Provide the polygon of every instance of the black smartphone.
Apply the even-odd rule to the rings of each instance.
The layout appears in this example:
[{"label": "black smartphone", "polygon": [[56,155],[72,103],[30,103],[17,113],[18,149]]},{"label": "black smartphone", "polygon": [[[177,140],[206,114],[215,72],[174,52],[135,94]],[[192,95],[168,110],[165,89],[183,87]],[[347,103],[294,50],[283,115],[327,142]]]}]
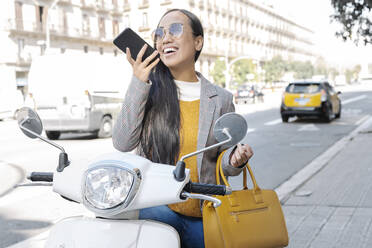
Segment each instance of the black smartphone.
[{"label": "black smartphone", "polygon": [[[136,33],[131,29],[127,28],[117,36],[113,41],[114,45],[115,45],[121,50],[125,53],[126,53],[126,48],[129,47],[131,55],[131,56],[135,61],[136,59],[138,54],[141,49],[146,43],[148,46],[142,58],[142,61],[146,59],[149,56],[156,50],[152,47]],[[158,55],[150,62],[152,62],[160,55]]]}]

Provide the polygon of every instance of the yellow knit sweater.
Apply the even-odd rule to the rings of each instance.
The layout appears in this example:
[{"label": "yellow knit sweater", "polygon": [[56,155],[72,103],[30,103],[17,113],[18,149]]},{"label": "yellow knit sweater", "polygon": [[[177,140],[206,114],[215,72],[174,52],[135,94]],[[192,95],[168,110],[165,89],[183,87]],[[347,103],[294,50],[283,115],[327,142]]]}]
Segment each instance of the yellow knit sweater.
[{"label": "yellow knit sweater", "polygon": [[[181,118],[180,139],[180,153],[179,158],[189,153],[196,151],[197,147],[197,141],[199,122],[199,110],[200,100],[193,101],[180,101],[180,114]],[[187,216],[198,217],[202,217],[200,206],[200,200],[194,199],[188,199],[186,202],[168,205],[170,209],[174,211]],[[190,169],[191,182],[198,182],[198,173],[196,156],[194,156],[186,159],[185,158],[186,168]]]}]

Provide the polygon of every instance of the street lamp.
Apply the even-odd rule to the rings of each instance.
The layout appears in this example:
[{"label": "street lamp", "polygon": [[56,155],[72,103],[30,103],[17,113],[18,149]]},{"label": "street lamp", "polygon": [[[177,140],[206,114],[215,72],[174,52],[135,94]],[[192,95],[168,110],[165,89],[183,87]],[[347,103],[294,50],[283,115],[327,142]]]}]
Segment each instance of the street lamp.
[{"label": "street lamp", "polygon": [[227,52],[225,52],[225,61],[226,69],[225,74],[226,80],[225,87],[228,91],[230,88],[230,79],[231,81],[230,70],[231,66],[236,62],[243,59],[251,59],[251,57],[249,56],[240,56],[236,58],[229,62],[228,63],[228,59]]}]

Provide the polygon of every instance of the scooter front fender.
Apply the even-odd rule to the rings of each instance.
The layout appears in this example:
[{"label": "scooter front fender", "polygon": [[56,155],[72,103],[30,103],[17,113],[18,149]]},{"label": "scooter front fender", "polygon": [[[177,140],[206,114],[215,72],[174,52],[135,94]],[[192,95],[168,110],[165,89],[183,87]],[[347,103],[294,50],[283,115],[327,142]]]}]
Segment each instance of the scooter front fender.
[{"label": "scooter front fender", "polygon": [[141,248],[150,247],[175,248],[180,247],[180,242],[178,233],[174,228],[166,224],[154,221],[140,220],[113,220],[84,217],[70,217],[57,223],[51,230],[45,246],[47,248],[97,248],[107,247],[114,248],[130,248],[134,247]]}]

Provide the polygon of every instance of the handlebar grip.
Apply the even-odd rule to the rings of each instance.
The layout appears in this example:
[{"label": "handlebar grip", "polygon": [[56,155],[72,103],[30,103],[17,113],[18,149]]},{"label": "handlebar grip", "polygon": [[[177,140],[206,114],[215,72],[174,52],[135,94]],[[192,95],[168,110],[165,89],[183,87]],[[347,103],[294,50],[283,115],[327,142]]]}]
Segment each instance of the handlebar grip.
[{"label": "handlebar grip", "polygon": [[221,195],[230,194],[232,193],[228,191],[230,190],[224,185],[203,184],[199,183],[194,183],[190,182],[185,189],[185,191],[187,191],[191,193],[195,193],[211,195]]},{"label": "handlebar grip", "polygon": [[36,181],[49,182],[53,182],[53,173],[51,172],[32,172],[27,178],[32,181]]}]

